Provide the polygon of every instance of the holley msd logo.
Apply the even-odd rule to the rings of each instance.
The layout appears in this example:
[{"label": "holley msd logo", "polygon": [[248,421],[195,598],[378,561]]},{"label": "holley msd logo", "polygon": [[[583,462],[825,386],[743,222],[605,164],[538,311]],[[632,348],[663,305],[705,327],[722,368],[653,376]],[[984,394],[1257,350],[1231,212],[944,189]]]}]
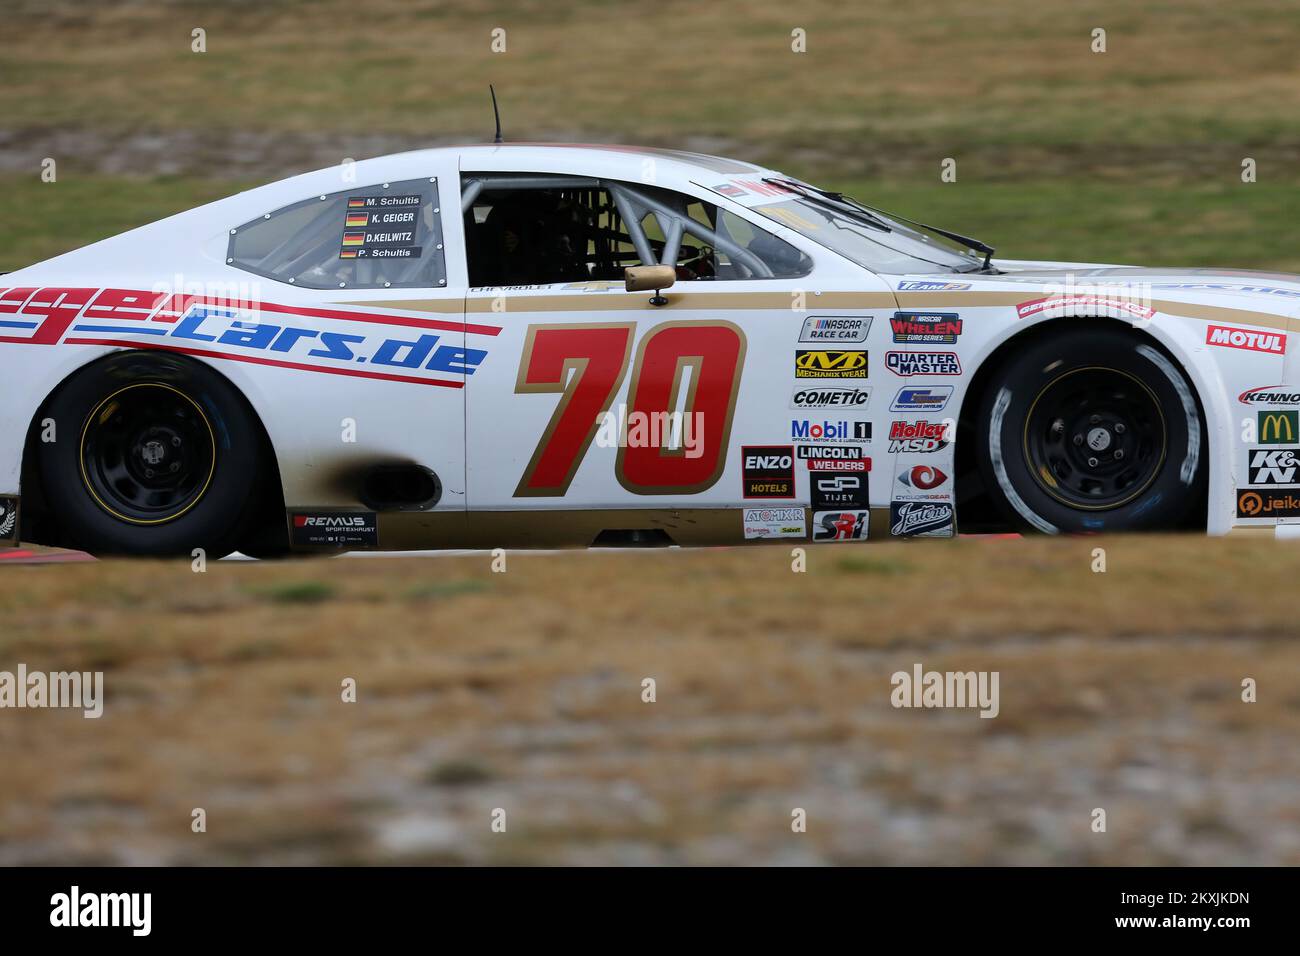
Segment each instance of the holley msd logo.
[{"label": "holley msd logo", "polygon": [[891,423],[889,435],[889,449],[890,453],[932,452],[939,451],[948,445],[950,422],[921,420],[915,422],[895,421]]}]

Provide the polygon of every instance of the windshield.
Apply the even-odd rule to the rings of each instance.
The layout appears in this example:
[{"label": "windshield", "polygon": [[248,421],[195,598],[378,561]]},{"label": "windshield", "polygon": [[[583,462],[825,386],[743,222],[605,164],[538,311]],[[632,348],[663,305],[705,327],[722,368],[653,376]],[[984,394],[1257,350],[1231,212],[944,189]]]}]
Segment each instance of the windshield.
[{"label": "windshield", "polygon": [[813,194],[751,207],[757,212],[842,255],[861,266],[877,273],[898,274],[937,272],[971,272],[980,270],[982,258],[937,234],[930,234],[901,222],[875,210],[857,209],[853,200],[830,201]]}]

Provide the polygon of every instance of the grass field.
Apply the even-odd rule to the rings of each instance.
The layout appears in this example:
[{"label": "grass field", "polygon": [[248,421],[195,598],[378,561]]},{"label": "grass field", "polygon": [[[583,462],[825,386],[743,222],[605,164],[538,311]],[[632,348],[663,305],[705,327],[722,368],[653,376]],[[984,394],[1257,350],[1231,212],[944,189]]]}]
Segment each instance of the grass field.
[{"label": "grass field", "polygon": [[[1265,539],[1135,538],[890,544],[809,549],[807,573],[792,573],[787,549],[510,555],[503,575],[484,556],[213,565],[198,575],[185,563],[112,563],[9,569],[0,592],[0,659],[38,669],[105,670],[106,713],[97,721],[66,711],[9,711],[0,722],[7,785],[0,789],[0,862],[515,862],[1300,864],[1295,786],[1300,767],[1300,655],[1293,597],[1300,550]],[[926,669],[999,671],[1001,714],[891,708],[890,674],[920,662]],[[792,808],[808,811],[807,834],[791,833]],[[1258,703],[1240,701],[1243,678],[1258,680]],[[190,832],[192,808],[207,810],[207,833]],[[343,678],[357,680],[357,703],[340,701]],[[1092,833],[1090,813],[1107,809],[1107,833]],[[489,829],[493,809],[506,810],[506,834]],[[1106,548],[1107,572],[1091,571],[1095,546]],[[641,701],[645,677],[657,682],[656,702]]]}]

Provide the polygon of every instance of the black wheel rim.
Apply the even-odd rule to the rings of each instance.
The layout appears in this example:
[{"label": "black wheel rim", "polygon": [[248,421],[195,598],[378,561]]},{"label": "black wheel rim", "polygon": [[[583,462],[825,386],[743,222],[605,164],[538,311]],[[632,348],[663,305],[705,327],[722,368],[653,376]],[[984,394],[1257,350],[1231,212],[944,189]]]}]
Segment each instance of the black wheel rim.
[{"label": "black wheel rim", "polygon": [[137,524],[158,524],[176,519],[194,507],[208,491],[215,465],[215,437],[207,417],[199,405],[173,386],[154,383],[128,386],[105,398],[89,415],[81,437],[80,457],[83,482],[98,505],[117,519]]},{"label": "black wheel rim", "polygon": [[1136,499],[1151,485],[1165,461],[1168,441],[1166,424],[1158,398],[1145,384],[1132,375],[1112,369],[1090,367],[1067,372],[1044,386],[1032,404],[1025,425],[1024,452],[1031,476],[1044,492],[1074,509],[1105,510],[1118,508]]}]

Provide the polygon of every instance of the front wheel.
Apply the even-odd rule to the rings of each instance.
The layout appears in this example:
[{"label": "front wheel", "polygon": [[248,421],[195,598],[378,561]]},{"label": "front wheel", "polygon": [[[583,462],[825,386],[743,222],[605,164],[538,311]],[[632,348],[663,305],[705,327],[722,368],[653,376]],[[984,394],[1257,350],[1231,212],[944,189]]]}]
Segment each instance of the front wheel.
[{"label": "front wheel", "polygon": [[144,353],[118,353],[89,366],[63,385],[46,408],[44,415],[55,423],[55,440],[38,445],[43,488],[65,544],[95,553],[150,556],[189,555],[199,547],[212,559],[232,552],[253,519],[263,490],[264,456],[258,423],[244,399],[225,379],[204,365],[182,357]]},{"label": "front wheel", "polygon": [[980,408],[980,465],[984,480],[1010,518],[1022,528],[1047,533],[1087,533],[1178,528],[1200,496],[1205,473],[1204,427],[1195,395],[1185,375],[1164,352],[1137,334],[1116,328],[1076,328],[1037,342],[1007,360],[997,372]]}]

